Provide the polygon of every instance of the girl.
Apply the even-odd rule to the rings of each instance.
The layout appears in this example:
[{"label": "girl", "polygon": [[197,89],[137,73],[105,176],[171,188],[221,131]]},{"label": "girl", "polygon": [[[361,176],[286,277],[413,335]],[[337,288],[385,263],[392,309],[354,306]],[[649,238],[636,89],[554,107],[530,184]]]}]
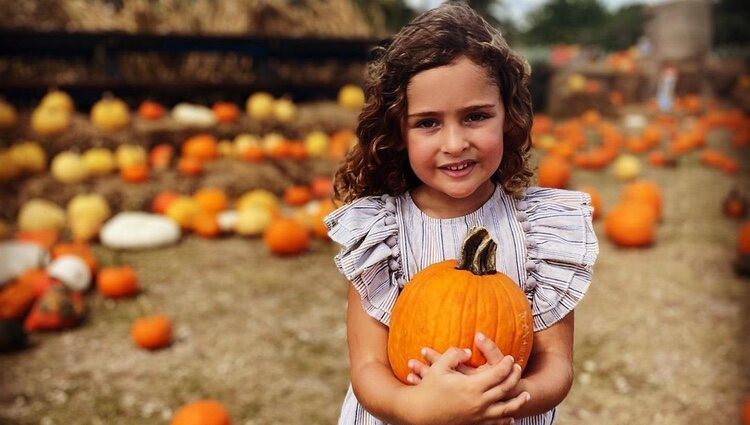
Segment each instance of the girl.
[{"label": "girl", "polygon": [[[592,228],[589,196],[579,192],[527,187],[532,175],[527,162],[532,118],[527,64],[510,49],[501,35],[465,4],[447,3],[421,15],[396,34],[388,47],[380,48],[368,69],[367,98],[357,129],[359,141],[335,174],[336,196],[346,204],[325,218],[331,238],[343,246],[334,262],[351,283],[348,296],[347,329],[352,384],[345,398],[338,424],[509,424],[519,417],[522,424],[552,424],[556,405],[563,400],[572,384],[573,310],[588,288],[598,247]],[[511,277],[527,295],[533,310],[535,333],[532,354],[523,376],[511,357],[503,355],[494,343],[478,333],[474,341],[489,362],[476,370],[462,363],[470,358],[467,347],[456,347],[439,354],[427,346],[423,351],[427,363],[411,359],[409,385],[402,384],[391,372],[386,349],[391,308],[404,285],[421,269],[433,263],[456,257],[465,234],[477,223],[487,228],[498,243],[497,270]]]}]

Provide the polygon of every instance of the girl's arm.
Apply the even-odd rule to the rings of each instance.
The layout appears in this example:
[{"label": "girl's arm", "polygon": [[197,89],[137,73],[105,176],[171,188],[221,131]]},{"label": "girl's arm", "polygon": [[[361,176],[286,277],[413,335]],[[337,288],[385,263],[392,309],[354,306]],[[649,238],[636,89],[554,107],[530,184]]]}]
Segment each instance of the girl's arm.
[{"label": "girl's arm", "polygon": [[516,388],[510,395],[515,395],[525,391],[532,395],[531,401],[522,406],[517,413],[517,417],[522,417],[540,414],[550,410],[562,402],[568,394],[573,382],[573,352],[574,330],[574,311],[571,311],[562,319],[546,329],[535,333],[531,356],[523,377]]},{"label": "girl's arm", "polygon": [[[566,396],[572,384],[573,374],[573,354],[574,314],[572,310],[568,315],[547,329],[535,333],[533,346],[528,365],[523,377],[515,388],[509,392],[508,397],[514,397],[525,392],[531,393],[531,399],[515,412],[515,417],[522,417],[531,416],[543,413],[557,406]],[[476,369],[462,364],[456,369],[464,374],[471,375],[480,372],[483,368],[496,364],[501,361],[504,357],[495,343],[491,339],[477,337],[475,343],[487,360],[487,364]],[[412,378],[419,383],[432,366],[419,362],[414,362],[409,366],[413,369]],[[435,364],[443,357],[440,353],[430,349],[425,356],[430,364]]]},{"label": "girl's arm", "polygon": [[420,384],[415,386],[405,385],[396,379],[391,370],[387,356],[388,328],[367,314],[361,304],[359,295],[353,287],[349,285],[347,317],[347,329],[352,385],[358,401],[373,415],[392,424],[458,424],[479,423],[489,420],[495,421],[517,415],[517,410],[528,400],[528,394],[520,390],[511,400],[499,401],[508,397],[508,392],[517,387],[521,368],[514,367],[510,357],[501,359],[490,367],[470,376],[457,372],[456,368],[470,357],[464,350],[450,349],[438,360],[422,378]]}]

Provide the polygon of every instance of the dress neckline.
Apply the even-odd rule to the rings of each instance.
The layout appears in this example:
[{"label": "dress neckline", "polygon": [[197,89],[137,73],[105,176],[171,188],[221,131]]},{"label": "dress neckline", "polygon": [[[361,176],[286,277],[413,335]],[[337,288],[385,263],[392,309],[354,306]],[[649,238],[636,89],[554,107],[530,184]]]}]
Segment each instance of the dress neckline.
[{"label": "dress neckline", "polygon": [[478,217],[491,205],[495,203],[503,197],[501,195],[503,191],[501,185],[495,184],[494,190],[491,196],[477,209],[467,214],[455,217],[445,218],[438,218],[428,215],[417,206],[412,197],[410,191],[405,191],[405,199],[408,204],[410,209],[416,210],[423,221],[433,223],[441,223],[450,224],[456,222],[462,222],[469,218]]}]

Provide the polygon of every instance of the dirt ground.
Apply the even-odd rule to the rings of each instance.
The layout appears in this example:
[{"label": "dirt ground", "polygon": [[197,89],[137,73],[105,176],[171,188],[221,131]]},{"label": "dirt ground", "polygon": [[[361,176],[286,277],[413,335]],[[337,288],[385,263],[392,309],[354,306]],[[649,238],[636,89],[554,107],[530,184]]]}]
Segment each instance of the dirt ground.
[{"label": "dirt ground", "polygon": [[[348,381],[344,318],[346,285],[331,262],[337,247],[317,240],[306,255],[281,259],[268,254],[259,240],[231,237],[216,241],[187,236],[179,245],[151,251],[115,253],[96,247],[102,264],[121,262],[136,266],[144,292],[132,300],[108,301],[93,293],[87,296],[90,313],[84,325],[67,332],[32,335],[30,349],[0,356],[0,425],[135,424],[166,424],[179,405],[198,398],[217,398],[227,407],[235,424],[334,424]],[[733,177],[699,165],[696,153],[685,158],[677,169],[646,169],[644,175],[662,184],[666,210],[653,248],[622,251],[605,239],[602,221],[595,223],[601,248],[592,286],[576,312],[576,377],[573,389],[559,409],[559,425],[588,424],[739,424],[740,403],[750,394],[749,321],[750,279],[737,277],[731,269],[739,222],[722,216],[720,204],[732,185],[749,189],[748,153],[745,149],[742,174]],[[176,341],[170,348],[152,353],[135,348],[129,338],[130,321],[144,313],[167,313],[176,325]],[[576,171],[572,186],[592,184],[601,189],[606,207],[614,204],[622,186],[610,174]]]}]

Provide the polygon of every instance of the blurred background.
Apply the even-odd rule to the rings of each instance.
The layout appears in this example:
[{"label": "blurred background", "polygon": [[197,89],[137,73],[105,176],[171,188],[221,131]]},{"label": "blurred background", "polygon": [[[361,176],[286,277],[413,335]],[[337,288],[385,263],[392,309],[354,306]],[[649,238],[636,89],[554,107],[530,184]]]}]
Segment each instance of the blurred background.
[{"label": "blurred background", "polygon": [[[334,424],[349,381],[344,318],[346,285],[331,260],[339,248],[327,238],[322,218],[337,206],[331,199],[333,170],[356,140],[354,131],[363,102],[364,69],[372,47],[382,43],[419,13],[442,3],[434,0],[32,0],[0,3],[0,424],[186,424],[203,414],[220,424]],[[498,0],[469,2],[530,62],[534,117],[531,160],[537,173],[534,185],[587,191],[593,197],[601,251],[590,291],[577,310],[575,386],[559,410],[558,424],[750,424],[749,318],[750,224],[748,220],[750,120],[750,22],[747,1]]]}]

